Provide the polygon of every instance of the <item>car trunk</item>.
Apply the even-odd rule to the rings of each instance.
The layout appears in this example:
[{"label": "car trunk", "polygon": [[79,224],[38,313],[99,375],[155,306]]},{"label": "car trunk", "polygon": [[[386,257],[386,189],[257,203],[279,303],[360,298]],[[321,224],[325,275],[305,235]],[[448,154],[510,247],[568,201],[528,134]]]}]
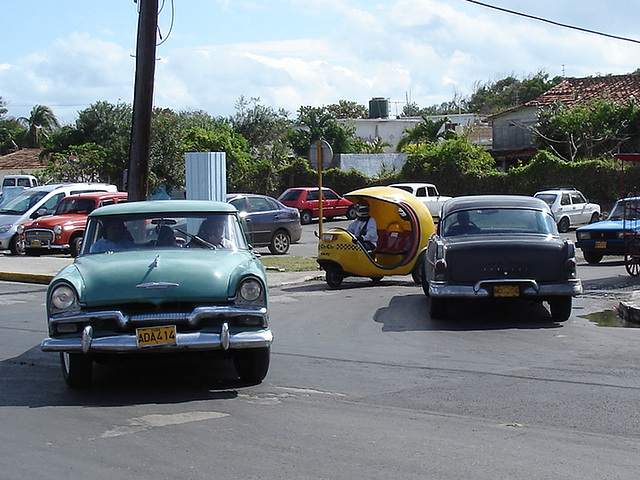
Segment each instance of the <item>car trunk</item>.
[{"label": "car trunk", "polygon": [[452,282],[463,284],[473,284],[480,280],[501,279],[534,279],[539,282],[554,282],[567,277],[563,267],[566,254],[564,245],[556,241],[552,242],[548,241],[546,236],[532,235],[523,236],[522,241],[514,243],[512,235],[508,240],[502,240],[498,237],[485,235],[480,239],[467,238],[453,240],[448,244],[446,258],[450,268],[449,274]]}]

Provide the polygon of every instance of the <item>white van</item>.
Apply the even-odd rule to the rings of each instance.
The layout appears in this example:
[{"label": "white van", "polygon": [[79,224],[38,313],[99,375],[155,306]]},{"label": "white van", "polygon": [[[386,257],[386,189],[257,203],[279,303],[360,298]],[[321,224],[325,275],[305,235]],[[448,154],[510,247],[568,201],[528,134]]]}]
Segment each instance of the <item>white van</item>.
[{"label": "white van", "polygon": [[18,242],[17,227],[22,223],[40,216],[53,214],[60,200],[67,196],[85,192],[118,192],[116,185],[97,183],[70,183],[68,184],[53,184],[34,187],[24,191],[0,206],[0,250],[10,250],[13,255],[23,253],[20,248]]},{"label": "white van", "polygon": [[26,189],[34,187],[38,185],[38,181],[36,177],[32,175],[22,174],[17,174],[15,175],[7,175],[3,177],[0,195],[0,204],[6,203],[10,199],[14,197]]}]

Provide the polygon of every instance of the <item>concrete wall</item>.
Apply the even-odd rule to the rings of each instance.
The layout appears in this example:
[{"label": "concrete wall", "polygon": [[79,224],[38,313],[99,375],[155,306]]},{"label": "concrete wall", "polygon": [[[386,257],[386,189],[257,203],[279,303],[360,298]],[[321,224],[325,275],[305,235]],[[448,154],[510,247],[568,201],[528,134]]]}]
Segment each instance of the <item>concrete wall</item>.
[{"label": "concrete wall", "polygon": [[338,166],[342,171],[347,171],[353,168],[370,177],[375,177],[384,172],[399,172],[407,159],[407,154],[401,153],[392,153],[388,154],[340,154],[334,155],[334,161],[337,161]]}]

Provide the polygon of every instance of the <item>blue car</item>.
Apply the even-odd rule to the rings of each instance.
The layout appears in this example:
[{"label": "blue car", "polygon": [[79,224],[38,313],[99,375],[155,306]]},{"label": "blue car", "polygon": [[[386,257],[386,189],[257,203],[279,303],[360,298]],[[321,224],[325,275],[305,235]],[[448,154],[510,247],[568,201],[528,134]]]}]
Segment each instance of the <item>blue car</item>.
[{"label": "blue car", "polygon": [[635,236],[640,235],[640,197],[628,197],[617,201],[609,216],[606,220],[594,223],[576,229],[577,247],[581,249],[585,260],[590,264],[598,264],[605,255],[622,256],[627,252],[628,244]]}]

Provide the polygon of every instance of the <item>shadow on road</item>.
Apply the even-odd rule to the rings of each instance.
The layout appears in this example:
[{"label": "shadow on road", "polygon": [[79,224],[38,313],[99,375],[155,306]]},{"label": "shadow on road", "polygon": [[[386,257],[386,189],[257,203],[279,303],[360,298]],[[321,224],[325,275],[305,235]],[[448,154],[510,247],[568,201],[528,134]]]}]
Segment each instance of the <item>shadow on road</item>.
[{"label": "shadow on road", "polygon": [[94,363],[92,386],[87,389],[70,389],[63,380],[58,354],[42,352],[38,345],[17,357],[0,362],[0,406],[24,406],[32,408],[56,406],[115,406],[149,404],[173,404],[203,400],[218,400],[235,399],[238,395],[237,389],[250,386],[238,380],[232,362],[228,360],[190,357],[169,357],[103,364]]},{"label": "shadow on road", "polygon": [[389,332],[437,330],[438,331],[467,331],[482,330],[559,328],[562,324],[552,321],[548,310],[538,303],[519,301],[501,302],[497,303],[468,300],[457,300],[450,305],[448,318],[444,319],[432,319],[429,315],[429,299],[423,295],[410,295],[396,296],[392,298],[388,306],[378,310],[373,319],[382,325],[382,329]]}]

